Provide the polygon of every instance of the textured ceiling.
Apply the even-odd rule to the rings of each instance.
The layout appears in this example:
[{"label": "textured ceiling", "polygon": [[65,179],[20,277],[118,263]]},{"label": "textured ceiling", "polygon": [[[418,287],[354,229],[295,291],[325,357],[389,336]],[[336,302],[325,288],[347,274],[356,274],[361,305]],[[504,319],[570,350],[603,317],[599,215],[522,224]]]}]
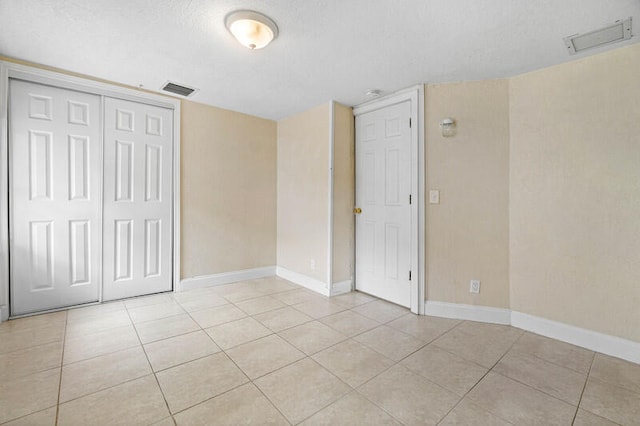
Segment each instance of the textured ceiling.
[{"label": "textured ceiling", "polygon": [[[640,37],[569,57],[562,40],[565,36],[589,31],[632,15],[636,28],[640,23],[640,0],[245,0],[0,0],[0,54],[157,91],[165,81],[171,80],[201,89],[191,98],[196,101],[267,118],[279,119],[333,99],[348,105],[364,102],[366,89],[375,88],[390,92],[418,83],[504,78],[639,41]],[[251,51],[238,44],[224,27],[224,16],[236,9],[253,9],[265,13],[278,23],[280,38],[263,50]]]}]

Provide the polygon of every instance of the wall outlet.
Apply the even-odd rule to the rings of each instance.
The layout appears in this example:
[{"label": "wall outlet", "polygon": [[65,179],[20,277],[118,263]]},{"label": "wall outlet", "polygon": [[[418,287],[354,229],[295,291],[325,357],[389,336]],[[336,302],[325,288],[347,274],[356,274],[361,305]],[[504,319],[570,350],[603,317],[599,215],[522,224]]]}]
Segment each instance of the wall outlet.
[{"label": "wall outlet", "polygon": [[315,270],[316,268],[315,259],[310,259],[310,268],[311,270]]},{"label": "wall outlet", "polygon": [[469,288],[470,293],[473,293],[478,294],[480,291],[480,281],[478,280],[471,280],[470,283],[470,290]]}]

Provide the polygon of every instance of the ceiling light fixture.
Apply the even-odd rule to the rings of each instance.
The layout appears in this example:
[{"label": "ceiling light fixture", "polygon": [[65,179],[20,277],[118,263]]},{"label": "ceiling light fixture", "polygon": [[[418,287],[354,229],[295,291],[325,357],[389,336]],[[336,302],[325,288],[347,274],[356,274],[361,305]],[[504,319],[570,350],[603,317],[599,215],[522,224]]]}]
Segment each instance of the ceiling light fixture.
[{"label": "ceiling light fixture", "polygon": [[230,33],[243,45],[251,50],[260,49],[265,47],[278,36],[278,28],[274,21],[265,15],[258,12],[246,10],[233,11],[225,17],[225,24]]},{"label": "ceiling light fixture", "polygon": [[382,91],[378,89],[369,89],[365,92],[365,96],[368,98],[377,98],[382,96]]}]

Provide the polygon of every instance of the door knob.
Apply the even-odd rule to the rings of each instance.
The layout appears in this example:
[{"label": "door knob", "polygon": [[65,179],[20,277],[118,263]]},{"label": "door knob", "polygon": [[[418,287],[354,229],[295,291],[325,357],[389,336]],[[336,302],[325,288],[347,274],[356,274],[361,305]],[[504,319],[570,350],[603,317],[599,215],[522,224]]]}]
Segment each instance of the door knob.
[{"label": "door knob", "polygon": [[353,209],[355,215],[356,214],[360,214],[362,213],[362,209],[357,207]]}]

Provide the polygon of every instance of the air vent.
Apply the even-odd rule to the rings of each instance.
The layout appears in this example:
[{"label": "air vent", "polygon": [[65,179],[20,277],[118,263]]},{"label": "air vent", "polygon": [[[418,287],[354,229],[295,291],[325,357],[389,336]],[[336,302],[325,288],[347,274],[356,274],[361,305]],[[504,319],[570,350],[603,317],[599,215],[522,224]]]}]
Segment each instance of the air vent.
[{"label": "air vent", "polygon": [[182,85],[173,82],[167,81],[162,88],[163,91],[165,91],[182,96],[187,97],[191,95],[199,89],[192,88]]},{"label": "air vent", "polygon": [[583,34],[577,34],[564,38],[565,44],[570,54],[573,55],[584,50],[601,46],[612,43],[629,39],[632,35],[631,26],[631,16],[628,19],[622,20],[603,28]]}]

